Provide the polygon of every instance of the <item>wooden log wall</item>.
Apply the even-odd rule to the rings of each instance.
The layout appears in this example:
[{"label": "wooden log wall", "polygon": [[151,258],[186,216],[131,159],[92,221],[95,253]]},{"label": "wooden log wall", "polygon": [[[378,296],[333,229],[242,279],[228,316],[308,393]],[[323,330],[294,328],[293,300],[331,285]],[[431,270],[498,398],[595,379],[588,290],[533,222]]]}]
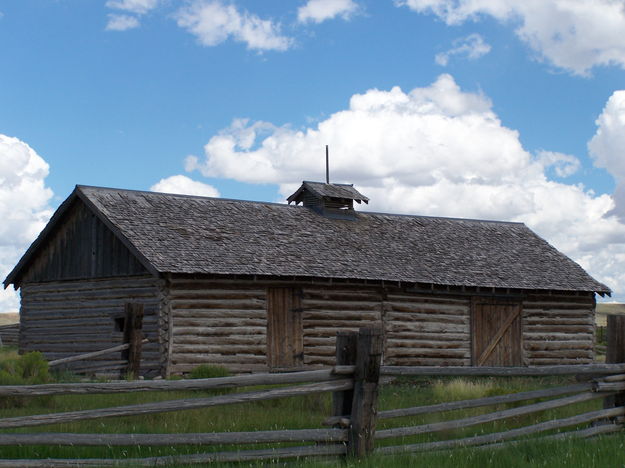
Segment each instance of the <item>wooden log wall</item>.
[{"label": "wooden log wall", "polygon": [[382,295],[379,289],[358,287],[324,286],[304,287],[302,291],[302,307],[304,354],[304,364],[308,366],[322,365],[326,366],[335,365],[336,339],[337,331],[358,331],[360,327],[382,326]]},{"label": "wooden log wall", "polygon": [[17,346],[19,339],[19,323],[0,326],[0,345],[7,346]]},{"label": "wooden log wall", "polygon": [[[382,326],[384,330],[384,364],[406,366],[471,366],[471,296],[465,295],[408,292],[399,288],[370,285],[326,284],[213,280],[174,278],[170,281],[168,302],[170,321],[169,373],[185,373],[202,363],[222,365],[237,373],[267,370],[266,293],[268,287],[292,287],[301,291],[301,309],[292,312],[302,314],[304,351],[303,364],[308,368],[334,365],[336,336],[337,331],[356,331],[361,327]],[[524,365],[576,364],[593,362],[594,300],[592,295],[560,294],[528,295],[523,301],[522,324],[522,357]]]},{"label": "wooden log wall", "polygon": [[470,309],[470,297],[439,296],[394,292],[388,294],[384,304],[385,346],[384,365],[437,366],[465,366],[471,364]]},{"label": "wooden log wall", "polygon": [[222,281],[195,279],[172,278],[169,283],[169,302],[168,306],[171,310],[170,360],[167,372],[176,374],[188,372],[202,363],[223,366],[235,372],[267,371],[266,344],[267,321],[266,316],[266,290],[264,286],[248,282]]},{"label": "wooden log wall", "polygon": [[522,321],[523,333],[524,365],[588,364],[593,361],[594,334],[595,330],[594,314],[595,304],[594,295],[552,294],[548,295],[531,295],[524,300]]},{"label": "wooden log wall", "polygon": [[[143,326],[144,335],[150,341],[143,346],[141,369],[141,375],[152,376],[159,374],[160,368],[160,359],[158,329],[159,308],[162,299],[161,294],[160,281],[150,276],[110,279],[64,281],[41,283],[29,283],[21,285],[20,342],[20,352],[41,351],[48,360],[58,359],[78,354],[91,352],[122,344],[123,340],[123,333],[115,319],[124,318],[124,303],[129,302],[143,303],[145,312]],[[91,363],[75,363],[76,368],[120,358],[108,355],[97,358]]]}]

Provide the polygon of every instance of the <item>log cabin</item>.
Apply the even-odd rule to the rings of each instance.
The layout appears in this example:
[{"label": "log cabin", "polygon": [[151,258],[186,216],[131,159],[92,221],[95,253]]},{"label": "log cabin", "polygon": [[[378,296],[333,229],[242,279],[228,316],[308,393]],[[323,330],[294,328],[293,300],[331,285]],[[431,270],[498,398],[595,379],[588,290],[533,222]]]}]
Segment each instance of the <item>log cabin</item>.
[{"label": "log cabin", "polygon": [[516,365],[583,364],[593,361],[595,294],[611,294],[608,287],[593,279],[579,266],[521,223],[375,213],[356,210],[354,205],[370,201],[351,185],[306,182],[283,204],[245,201],[84,186],[77,186],[3,282],[21,290],[20,351],[41,350],[50,360],[120,345],[124,329],[124,303],[132,302],[144,304],[143,331],[148,341],[142,352],[141,373],[147,377],[186,373],[202,363],[224,366],[235,372],[278,371],[333,365],[336,332],[374,325],[384,329],[384,363],[388,365]]}]

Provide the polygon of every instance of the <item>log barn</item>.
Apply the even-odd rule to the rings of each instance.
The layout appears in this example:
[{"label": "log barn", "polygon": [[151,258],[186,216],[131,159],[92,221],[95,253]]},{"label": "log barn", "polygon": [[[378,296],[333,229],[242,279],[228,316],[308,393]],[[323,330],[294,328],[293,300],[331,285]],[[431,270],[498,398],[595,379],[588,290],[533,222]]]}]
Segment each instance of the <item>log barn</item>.
[{"label": "log barn", "polygon": [[520,223],[403,215],[357,211],[354,205],[369,201],[351,185],[305,182],[284,204],[266,203],[83,186],[77,186],[4,281],[21,291],[20,352],[39,350],[50,359],[99,350],[122,343],[125,302],[143,303],[145,312],[143,330],[149,342],[143,346],[141,373],[148,376],[184,373],[203,363],[221,365],[236,372],[279,371],[333,364],[336,332],[374,325],[384,329],[384,363],[388,365],[535,365],[585,363],[593,361],[595,294],[610,294],[609,288],[592,278],[577,264]]}]

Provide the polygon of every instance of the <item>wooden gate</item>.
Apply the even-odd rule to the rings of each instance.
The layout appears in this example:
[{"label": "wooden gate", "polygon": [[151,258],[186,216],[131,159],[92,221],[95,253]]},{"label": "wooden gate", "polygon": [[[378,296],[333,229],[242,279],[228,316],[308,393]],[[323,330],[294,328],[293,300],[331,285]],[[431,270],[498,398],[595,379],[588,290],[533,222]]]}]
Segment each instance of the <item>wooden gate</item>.
[{"label": "wooden gate", "polygon": [[301,294],[299,290],[292,288],[268,288],[267,293],[267,361],[270,368],[276,370],[297,368],[303,366],[303,330],[301,308]]},{"label": "wooden gate", "polygon": [[472,344],[472,366],[522,366],[522,339],[521,316],[522,307],[520,302],[514,301],[508,301],[498,298],[474,298],[472,302],[471,322]]}]

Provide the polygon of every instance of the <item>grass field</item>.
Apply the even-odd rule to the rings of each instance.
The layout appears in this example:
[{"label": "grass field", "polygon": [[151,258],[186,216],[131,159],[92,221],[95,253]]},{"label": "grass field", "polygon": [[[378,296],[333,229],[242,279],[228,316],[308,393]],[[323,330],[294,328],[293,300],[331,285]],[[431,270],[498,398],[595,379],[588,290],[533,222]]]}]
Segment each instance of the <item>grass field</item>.
[{"label": "grass field", "polygon": [[[330,394],[285,399],[138,417],[113,418],[19,429],[10,432],[163,433],[271,430],[277,429],[320,428],[322,422],[330,413]],[[276,462],[275,466],[311,467],[316,466],[390,467],[405,466],[444,467],[612,467],[625,465],[624,437],[620,434],[583,441],[538,442],[530,441],[500,449],[459,449],[433,453],[396,456],[374,456],[362,461],[343,462],[335,460],[322,461]],[[568,383],[563,378],[513,378],[445,379],[405,378],[381,387],[379,406],[381,410],[495,395]],[[0,418],[22,415],[96,408],[170,399],[205,397],[208,392],[162,392],[160,393],[41,397],[10,405],[0,403]],[[30,446],[26,447],[0,447],[0,458],[120,458],[157,456],[229,450],[233,447],[199,447],[187,446],[163,447],[63,447]],[[500,431],[534,422],[600,408],[602,402],[598,400],[569,408],[544,412],[537,415],[520,417],[467,429],[439,434],[381,441],[380,445],[392,445],[450,438],[466,435]],[[491,410],[478,408],[418,417],[378,421],[378,429],[401,425],[412,425],[479,414]],[[244,466],[266,466],[267,462],[255,464],[247,462]],[[5,351],[4,357],[16,356]],[[247,448],[264,448],[258,445]]]}]

